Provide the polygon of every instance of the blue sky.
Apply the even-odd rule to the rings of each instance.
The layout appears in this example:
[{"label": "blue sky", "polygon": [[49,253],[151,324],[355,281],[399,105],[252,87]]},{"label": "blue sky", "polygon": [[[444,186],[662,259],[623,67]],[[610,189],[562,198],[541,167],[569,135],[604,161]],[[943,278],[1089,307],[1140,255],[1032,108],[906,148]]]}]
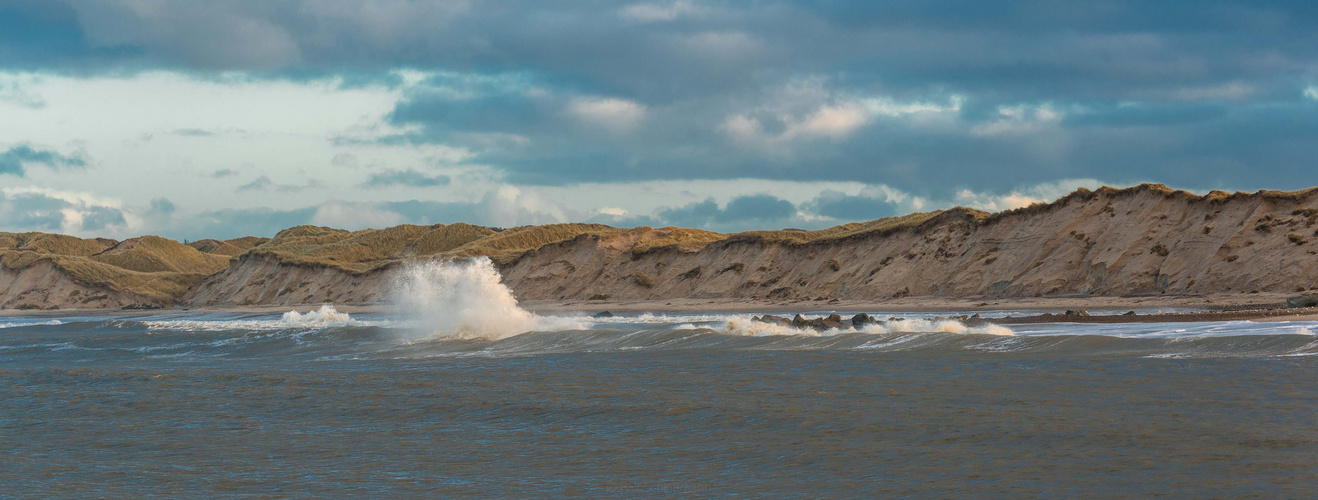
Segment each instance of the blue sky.
[{"label": "blue sky", "polygon": [[790,227],[809,228],[958,205],[997,210],[1054,198],[1077,187],[1157,182],[1195,191],[1306,188],[1318,182],[1318,3],[1217,1],[793,1],[515,2],[368,0],[364,1],[0,0],[0,231],[36,230],[116,237],[153,233],[179,238],[269,235],[286,226],[309,223],[356,229],[405,223],[468,222],[500,226],[591,220],[618,225],[686,225],[722,231]]}]

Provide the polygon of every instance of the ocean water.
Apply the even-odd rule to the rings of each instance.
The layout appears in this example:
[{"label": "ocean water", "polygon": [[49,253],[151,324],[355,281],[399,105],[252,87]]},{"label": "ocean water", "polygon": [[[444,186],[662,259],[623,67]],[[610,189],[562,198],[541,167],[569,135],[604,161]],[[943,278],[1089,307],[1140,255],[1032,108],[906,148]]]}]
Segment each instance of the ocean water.
[{"label": "ocean water", "polygon": [[315,311],[262,314],[183,312],[0,319],[0,497],[53,498],[243,497],[248,498],[646,497],[821,498],[872,496],[959,497],[1309,497],[1318,481],[1318,323],[1229,323],[971,326],[921,315],[868,311],[886,321],[859,331],[803,331],[752,322],[749,314],[641,314],[606,318],[537,315],[521,309],[488,260],[462,263],[431,263],[407,269],[395,284],[390,314],[347,315],[327,306]]},{"label": "ocean water", "polygon": [[1318,481],[1318,340],[1313,323],[1075,324],[1029,325],[990,333],[908,315],[873,333],[750,330],[749,315],[636,315],[597,320],[585,317],[535,318],[556,328],[487,339],[418,335],[417,319],[392,315],[345,315],[328,308],[304,315],[187,313],[0,319],[0,497],[300,497],[381,496],[832,497],[871,495],[960,496],[1308,496]]}]

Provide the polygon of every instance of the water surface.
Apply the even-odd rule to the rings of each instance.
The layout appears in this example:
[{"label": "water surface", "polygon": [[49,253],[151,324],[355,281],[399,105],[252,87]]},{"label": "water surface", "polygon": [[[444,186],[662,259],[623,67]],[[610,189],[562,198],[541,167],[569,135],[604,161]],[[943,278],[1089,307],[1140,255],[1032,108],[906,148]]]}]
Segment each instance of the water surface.
[{"label": "water surface", "polygon": [[531,332],[494,341],[428,338],[409,321],[379,316],[192,314],[0,319],[0,479],[7,496],[119,497],[532,496],[643,496],[838,497],[882,494],[932,496],[1307,496],[1318,480],[1316,325],[1311,323],[1065,324],[1012,326],[1011,335],[993,335],[916,319],[869,333],[759,331],[747,329],[749,315],[634,315],[608,319],[562,318],[547,322],[569,330]]}]

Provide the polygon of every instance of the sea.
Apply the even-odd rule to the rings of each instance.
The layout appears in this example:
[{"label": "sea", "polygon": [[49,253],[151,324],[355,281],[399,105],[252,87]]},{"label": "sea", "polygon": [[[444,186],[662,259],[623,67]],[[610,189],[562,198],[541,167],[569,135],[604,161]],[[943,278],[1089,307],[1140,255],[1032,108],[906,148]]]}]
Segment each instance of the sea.
[{"label": "sea", "polygon": [[[1312,497],[1318,477],[1318,322],[1232,322],[1095,324],[1064,323],[970,327],[943,314],[864,311],[883,320],[860,331],[795,330],[754,322],[751,314],[538,315],[522,310],[487,270],[431,270],[418,278],[448,273],[429,294],[400,283],[413,302],[377,312],[346,314],[329,304],[308,312],[158,311],[0,317],[0,498],[310,498],[589,497],[630,498],[1059,497]],[[1019,315],[1030,311],[980,311],[985,317]]]}]

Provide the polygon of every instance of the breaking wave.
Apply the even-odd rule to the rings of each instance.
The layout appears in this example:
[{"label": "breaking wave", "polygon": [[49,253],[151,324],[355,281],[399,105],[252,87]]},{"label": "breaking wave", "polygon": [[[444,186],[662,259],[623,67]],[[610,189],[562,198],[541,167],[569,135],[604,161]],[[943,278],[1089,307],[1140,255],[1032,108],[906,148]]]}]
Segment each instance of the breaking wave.
[{"label": "breaking wave", "polygon": [[479,257],[474,259],[431,261],[409,264],[397,274],[391,290],[392,300],[406,320],[415,339],[479,339],[496,340],[532,331],[548,331],[589,328],[589,324],[581,319],[538,316],[521,308],[509,288],[502,283],[500,275],[489,258]]},{"label": "breaking wave", "polygon": [[321,305],[320,309],[303,314],[296,311],[290,311],[283,314],[281,321],[286,325],[292,327],[302,327],[319,328],[353,326],[361,325],[348,314],[338,312],[331,304]]}]

